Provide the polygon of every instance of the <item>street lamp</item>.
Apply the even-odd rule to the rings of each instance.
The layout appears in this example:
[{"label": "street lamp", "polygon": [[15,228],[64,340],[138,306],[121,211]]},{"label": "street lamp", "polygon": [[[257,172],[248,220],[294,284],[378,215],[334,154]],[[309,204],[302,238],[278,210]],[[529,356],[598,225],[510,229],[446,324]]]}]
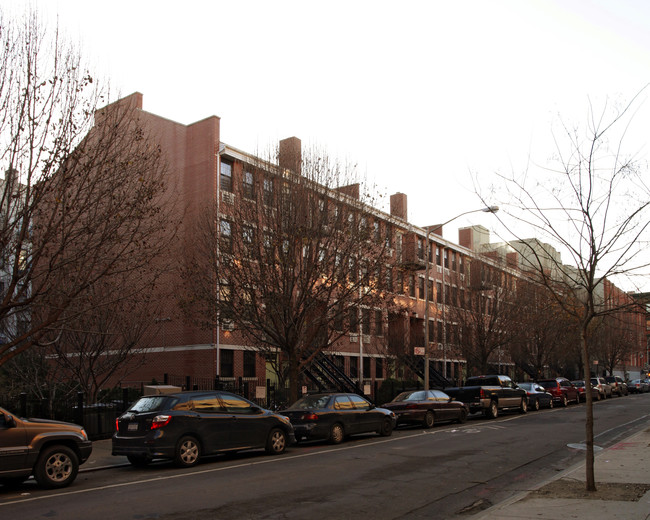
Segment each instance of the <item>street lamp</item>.
[{"label": "street lamp", "polygon": [[[424,297],[425,303],[424,322],[424,340],[425,344],[424,353],[424,359],[425,363],[424,372],[424,387],[427,391],[430,387],[429,368],[429,364],[430,360],[429,355],[429,297],[428,293],[429,281],[430,238],[431,228],[441,228],[445,225],[465,215],[478,212],[495,213],[499,210],[499,206],[488,206],[480,209],[472,210],[461,213],[439,225],[427,227],[425,261],[425,284]],[[443,377],[447,378],[446,359],[446,310],[445,287],[445,268],[443,264],[442,277],[442,294],[443,316],[442,326],[443,338]]]}]

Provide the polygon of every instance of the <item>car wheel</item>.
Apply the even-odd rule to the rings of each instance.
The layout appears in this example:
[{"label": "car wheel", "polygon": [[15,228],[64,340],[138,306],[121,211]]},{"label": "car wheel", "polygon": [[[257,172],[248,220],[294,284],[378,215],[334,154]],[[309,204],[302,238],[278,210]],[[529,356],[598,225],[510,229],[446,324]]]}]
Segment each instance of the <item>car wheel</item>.
[{"label": "car wheel", "polygon": [[521,399],[520,408],[520,413],[524,414],[527,413],[528,409],[527,403],[527,399],[528,398],[524,397]]},{"label": "car wheel", "polygon": [[267,441],[266,448],[267,453],[276,455],[281,454],[285,451],[287,442],[286,434],[281,428],[275,428],[270,431]]},{"label": "car wheel", "polygon": [[554,404],[553,399],[550,399],[549,404],[549,409],[553,409],[554,408]]},{"label": "car wheel", "polygon": [[491,401],[490,406],[486,409],[485,413],[488,418],[493,419],[497,417],[498,415],[498,407],[496,401]]},{"label": "car wheel", "polygon": [[424,418],[423,423],[424,428],[431,428],[434,426],[435,422],[435,418],[434,413],[430,410],[428,411],[427,411]]},{"label": "car wheel", "polygon": [[197,440],[191,436],[184,436],[178,441],[174,461],[177,466],[184,467],[189,467],[193,466],[198,462],[200,455],[200,446]]},{"label": "car wheel", "polygon": [[148,456],[132,455],[128,455],[127,458],[130,464],[134,466],[135,467],[146,467],[151,462],[151,458],[147,457]]},{"label": "car wheel", "polygon": [[344,430],[342,424],[336,423],[331,427],[330,432],[329,441],[333,444],[340,444],[343,440],[345,435]]},{"label": "car wheel", "polygon": [[392,420],[388,417],[386,417],[382,422],[379,432],[380,436],[389,436],[392,434],[393,428],[393,424]]},{"label": "car wheel", "polygon": [[534,411],[539,411],[540,407],[540,403],[539,399],[535,399],[534,402],[533,407]]},{"label": "car wheel", "polygon": [[467,418],[467,413],[466,409],[462,408],[457,422],[461,424],[466,422]]},{"label": "car wheel", "polygon": [[45,449],[40,455],[34,469],[34,476],[39,485],[45,488],[61,488],[71,484],[76,477],[79,465],[77,456],[73,450],[65,446],[58,446],[54,445]]},{"label": "car wheel", "polygon": [[568,405],[568,399],[566,395],[563,395],[562,398],[562,405],[563,407],[567,407]]}]

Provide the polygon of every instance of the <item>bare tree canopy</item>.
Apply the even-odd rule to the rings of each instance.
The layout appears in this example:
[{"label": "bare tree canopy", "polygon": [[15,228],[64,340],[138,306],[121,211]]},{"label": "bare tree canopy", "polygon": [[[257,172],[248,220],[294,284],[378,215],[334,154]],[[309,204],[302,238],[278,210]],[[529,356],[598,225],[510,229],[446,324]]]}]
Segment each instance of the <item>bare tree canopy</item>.
[{"label": "bare tree canopy", "polygon": [[242,186],[233,186],[238,203],[231,205],[221,203],[220,208],[208,208],[200,220],[198,244],[187,278],[192,288],[192,305],[200,310],[204,325],[214,327],[219,321],[231,323],[249,344],[280,364],[275,368],[281,378],[286,367],[293,399],[297,397],[299,370],[349,331],[360,332],[368,312],[383,312],[386,307],[385,281],[389,258],[389,234],[380,218],[374,218],[369,200],[362,200],[358,184],[344,184],[351,178],[349,171],[320,151],[311,149],[285,168],[276,167],[278,151],[270,153],[266,161],[254,160],[244,166]]},{"label": "bare tree canopy", "polygon": [[[55,31],[49,31],[39,23],[37,15],[33,13],[21,21],[2,19],[0,26],[0,165],[6,176],[0,183],[0,238],[2,250],[0,312],[3,339],[0,343],[0,365],[39,342],[66,320],[89,310],[87,294],[100,280],[105,284],[122,280],[125,274],[148,267],[164,248],[161,238],[168,223],[161,199],[165,193],[165,162],[161,151],[139,122],[136,109],[127,100],[97,110],[98,105],[107,103],[107,93],[83,66],[79,53]],[[115,299],[123,299],[138,289],[130,287],[111,293]]]},{"label": "bare tree canopy", "polygon": [[[633,312],[632,298],[618,297],[608,280],[633,280],[635,276],[647,275],[650,264],[647,248],[650,219],[650,192],[645,169],[640,161],[624,153],[623,143],[640,100],[641,92],[631,102],[619,109],[608,107],[597,113],[591,106],[586,126],[582,129],[563,126],[565,140],[556,139],[557,163],[555,167],[525,171],[523,175],[501,176],[510,199],[501,202],[500,220],[517,239],[523,239],[517,231],[526,225],[536,236],[553,244],[569,257],[564,264],[552,246],[539,240],[517,240],[512,242],[524,261],[524,266],[550,290],[555,300],[573,319],[573,326],[580,336],[582,363],[588,380],[592,356],[590,332],[595,318],[616,313],[627,306]],[[593,446],[593,413],[591,392],[586,392],[586,489],[595,490]],[[504,212],[511,218],[503,219]]]}]

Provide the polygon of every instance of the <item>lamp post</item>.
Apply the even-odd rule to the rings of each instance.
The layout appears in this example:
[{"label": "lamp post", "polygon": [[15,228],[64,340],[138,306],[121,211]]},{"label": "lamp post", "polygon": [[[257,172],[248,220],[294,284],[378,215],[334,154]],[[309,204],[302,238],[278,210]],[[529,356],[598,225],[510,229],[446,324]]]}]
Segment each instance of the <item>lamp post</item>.
[{"label": "lamp post", "polygon": [[[430,233],[432,227],[441,228],[445,225],[465,215],[478,212],[495,213],[499,210],[499,206],[490,206],[479,209],[472,210],[461,213],[439,225],[427,227],[425,265],[425,283],[424,300],[425,298],[424,327],[425,342],[424,355],[425,364],[424,371],[424,384],[425,390],[428,390],[430,385],[429,370],[429,364],[430,360],[429,355],[429,297],[428,293],[429,279]],[[446,309],[445,286],[445,268],[443,260],[442,279],[442,302],[443,318],[442,322],[443,350],[443,377],[447,378],[446,339]]]}]

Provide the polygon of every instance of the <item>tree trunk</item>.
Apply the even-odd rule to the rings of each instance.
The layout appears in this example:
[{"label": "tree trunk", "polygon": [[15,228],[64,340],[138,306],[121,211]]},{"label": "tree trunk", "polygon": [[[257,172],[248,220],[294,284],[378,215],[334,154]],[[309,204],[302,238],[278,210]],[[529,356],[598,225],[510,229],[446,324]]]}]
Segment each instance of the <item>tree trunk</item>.
[{"label": "tree trunk", "polygon": [[586,467],[586,491],[596,491],[595,481],[594,466],[593,404],[591,389],[590,376],[589,353],[587,339],[587,324],[584,324],[581,331],[581,349],[584,372],[586,403],[586,420],[585,424],[586,452],[585,469]]},{"label": "tree trunk", "polygon": [[289,399],[291,405],[298,400],[299,370],[299,360],[294,356],[289,356]]}]

